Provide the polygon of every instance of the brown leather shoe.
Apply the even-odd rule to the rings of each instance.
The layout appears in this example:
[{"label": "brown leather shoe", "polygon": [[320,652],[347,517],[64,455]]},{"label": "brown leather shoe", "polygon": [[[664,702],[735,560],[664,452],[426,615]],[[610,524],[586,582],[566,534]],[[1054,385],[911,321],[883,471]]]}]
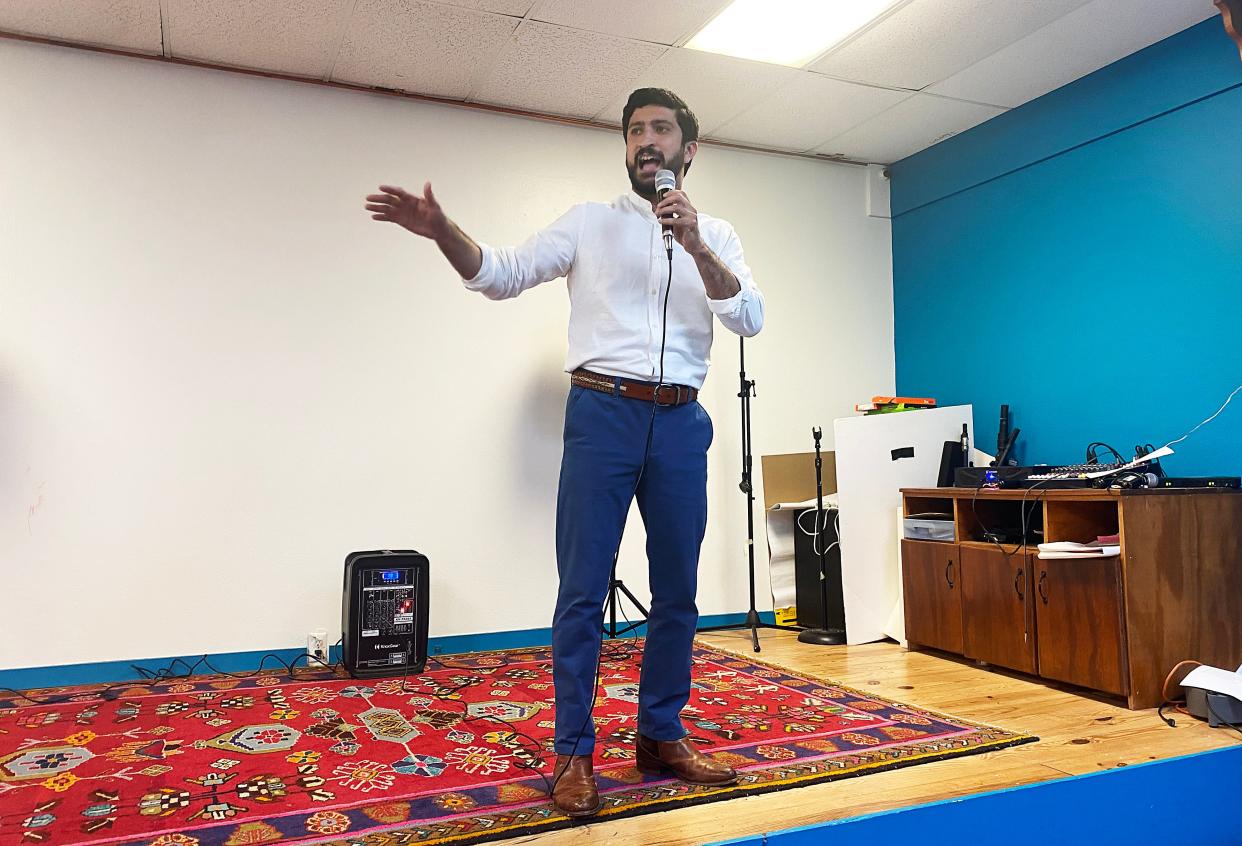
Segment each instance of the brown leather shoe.
[{"label": "brown leather shoe", "polygon": [[698,750],[687,737],[674,741],[657,741],[639,734],[636,745],[636,766],[641,772],[650,773],[671,772],[680,779],[689,783],[705,785],[727,785],[736,782],[738,776],[734,769],[709,757]]},{"label": "brown leather shoe", "polygon": [[579,818],[593,816],[601,809],[602,803],[599,797],[593,772],[593,757],[589,755],[578,755],[574,756],[558,755],[554,767],[552,801],[557,810],[571,818]]}]

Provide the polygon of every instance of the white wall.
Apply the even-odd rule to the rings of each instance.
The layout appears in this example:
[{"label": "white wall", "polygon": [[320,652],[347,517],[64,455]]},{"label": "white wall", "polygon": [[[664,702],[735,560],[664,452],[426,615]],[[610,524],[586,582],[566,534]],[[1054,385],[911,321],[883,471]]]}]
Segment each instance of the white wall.
[{"label": "white wall", "polygon": [[[350,550],[415,547],[432,558],[432,635],[545,627],[554,597],[553,517],[566,377],[562,374],[567,304],[562,282],[554,282],[502,304],[466,292],[430,244],[368,219],[361,198],[381,181],[416,187],[429,177],[450,214],[481,241],[514,243],[579,199],[609,199],[627,189],[620,135],[305,85],[0,40],[0,627],[0,668],[299,646],[310,628],[338,629],[342,561]],[[807,450],[813,423],[831,436],[831,419],[894,383],[889,222],[865,217],[864,169],[704,147],[686,186],[699,208],[734,222],[768,303],[768,327],[748,347],[748,368],[760,388],[754,407],[755,454]],[[745,510],[738,482],[737,340],[719,329],[704,401],[717,425],[699,607],[706,614],[745,610]],[[641,524],[635,511],[623,553],[622,576],[645,597]]]}]

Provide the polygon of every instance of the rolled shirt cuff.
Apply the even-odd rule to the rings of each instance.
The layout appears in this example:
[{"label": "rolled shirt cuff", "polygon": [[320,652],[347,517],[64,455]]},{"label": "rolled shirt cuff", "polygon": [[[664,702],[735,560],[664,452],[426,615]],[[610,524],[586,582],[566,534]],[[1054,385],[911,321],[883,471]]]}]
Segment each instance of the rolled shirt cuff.
[{"label": "rolled shirt cuff", "polygon": [[710,310],[718,316],[735,318],[739,316],[746,301],[748,289],[743,286],[737,294],[727,299],[721,300],[714,300],[709,297],[707,301]]},{"label": "rolled shirt cuff", "polygon": [[481,263],[478,273],[472,278],[462,280],[465,287],[472,291],[481,291],[489,287],[493,277],[496,264],[492,248],[484,244],[479,244],[481,255]]}]

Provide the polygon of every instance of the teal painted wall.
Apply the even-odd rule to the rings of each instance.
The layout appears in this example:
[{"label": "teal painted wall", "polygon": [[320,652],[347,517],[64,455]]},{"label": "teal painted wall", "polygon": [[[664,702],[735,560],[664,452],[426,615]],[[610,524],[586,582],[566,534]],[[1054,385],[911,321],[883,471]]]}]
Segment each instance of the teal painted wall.
[{"label": "teal painted wall", "polygon": [[[1215,17],[892,167],[896,360],[898,393],[936,396],[943,404],[974,403],[978,444],[986,450],[995,444],[999,404],[1008,403],[1021,433],[1017,457],[1024,463],[1081,462],[1086,443],[1102,439],[1129,455],[1136,443],[1166,444],[1215,411],[1242,379],[1242,352],[1238,340],[1242,296],[1242,60]],[[1182,444],[1164,466],[1172,475],[1242,474],[1242,399],[1240,394],[1222,415]]]}]

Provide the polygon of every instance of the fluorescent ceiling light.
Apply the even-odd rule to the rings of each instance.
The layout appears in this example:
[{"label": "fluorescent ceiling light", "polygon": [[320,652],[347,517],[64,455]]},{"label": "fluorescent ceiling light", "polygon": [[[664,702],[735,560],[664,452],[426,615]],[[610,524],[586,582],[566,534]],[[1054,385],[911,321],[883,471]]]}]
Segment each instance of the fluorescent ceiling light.
[{"label": "fluorescent ceiling light", "polygon": [[687,48],[776,64],[801,67],[864,26],[894,4],[898,0],[735,0],[685,44]]}]

